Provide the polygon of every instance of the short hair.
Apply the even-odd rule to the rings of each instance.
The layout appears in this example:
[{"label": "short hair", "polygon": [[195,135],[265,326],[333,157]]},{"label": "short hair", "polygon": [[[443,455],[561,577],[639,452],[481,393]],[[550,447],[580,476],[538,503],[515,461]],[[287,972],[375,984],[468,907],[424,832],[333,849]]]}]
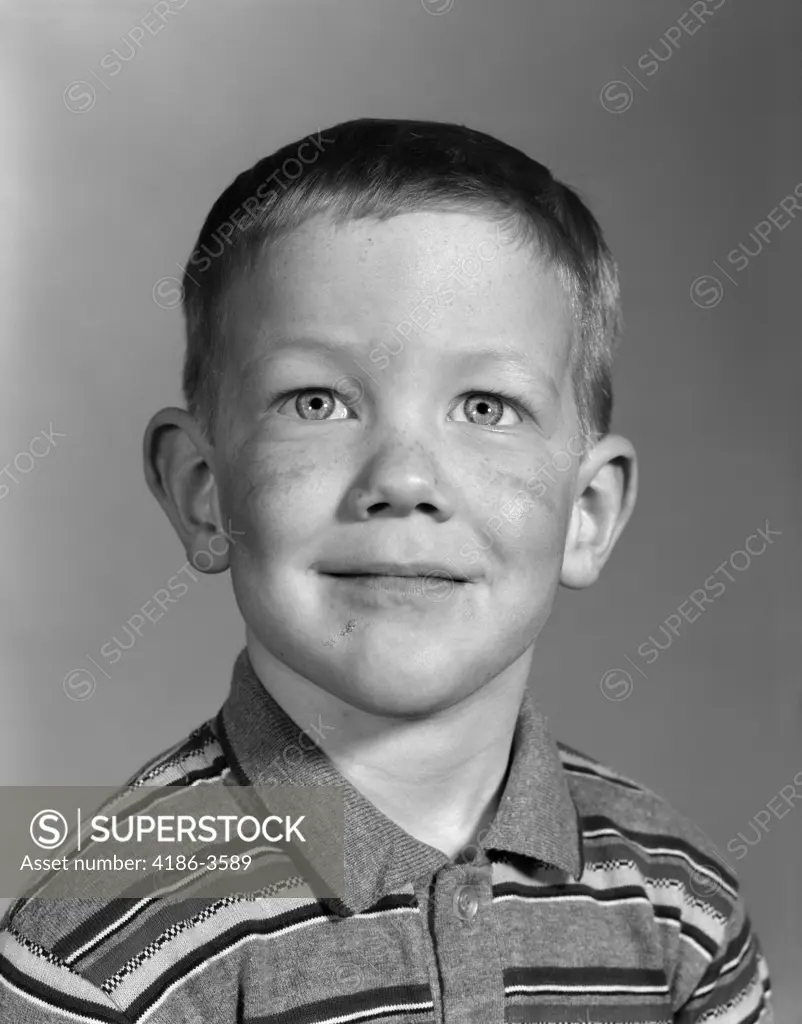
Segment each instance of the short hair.
[{"label": "short hair", "polygon": [[220,398],[227,362],[225,299],[228,286],[244,271],[252,269],[267,247],[318,214],[328,214],[336,224],[372,217],[381,221],[403,213],[430,211],[477,213],[515,228],[518,240],[531,244],[556,272],[569,300],[575,323],[569,364],[583,447],[609,432],[612,412],[612,359],[621,328],[618,273],[597,221],[574,190],[554,178],[548,169],[516,148],[466,126],[442,122],[363,118],[339,124],[281,148],[238,176],[213,204],[183,274],[183,300],[187,337],[182,383],[185,402],[211,444],[219,422]]}]

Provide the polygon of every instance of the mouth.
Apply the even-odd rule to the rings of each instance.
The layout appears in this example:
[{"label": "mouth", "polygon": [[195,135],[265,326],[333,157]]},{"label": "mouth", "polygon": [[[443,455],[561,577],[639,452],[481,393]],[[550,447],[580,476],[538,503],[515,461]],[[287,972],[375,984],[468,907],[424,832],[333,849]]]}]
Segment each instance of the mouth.
[{"label": "mouth", "polygon": [[337,578],[346,578],[367,580],[373,578],[387,578],[388,582],[394,579],[400,580],[421,579],[435,581],[440,579],[457,584],[465,584],[476,582],[472,578],[435,563],[408,563],[404,564],[379,562],[375,563],[349,564],[321,563],[314,567],[319,573]]}]

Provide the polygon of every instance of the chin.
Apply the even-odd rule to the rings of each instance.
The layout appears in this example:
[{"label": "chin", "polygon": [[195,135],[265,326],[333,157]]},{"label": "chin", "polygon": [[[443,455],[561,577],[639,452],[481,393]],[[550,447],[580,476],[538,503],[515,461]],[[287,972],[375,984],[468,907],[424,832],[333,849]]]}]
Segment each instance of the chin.
[{"label": "chin", "polygon": [[480,688],[486,677],[475,659],[454,660],[452,646],[445,650],[441,647],[425,650],[410,643],[405,651],[393,652],[384,647],[380,652],[357,650],[333,653],[327,661],[310,666],[309,678],[319,686],[350,705],[375,715],[403,718],[428,717],[457,703]]},{"label": "chin", "polygon": [[378,687],[374,676],[368,679],[356,678],[351,674],[342,679],[329,676],[319,684],[341,700],[360,710],[379,717],[406,719],[426,718],[445,710],[470,694],[476,687],[466,686],[464,680],[437,680],[435,686],[425,687],[420,679],[410,680],[408,673],[403,670],[386,672]]}]

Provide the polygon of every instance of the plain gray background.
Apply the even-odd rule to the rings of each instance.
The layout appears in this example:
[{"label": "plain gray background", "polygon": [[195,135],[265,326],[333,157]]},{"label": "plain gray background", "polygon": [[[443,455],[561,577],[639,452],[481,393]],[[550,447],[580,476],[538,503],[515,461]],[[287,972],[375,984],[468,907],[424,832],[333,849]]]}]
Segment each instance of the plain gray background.
[{"label": "plain gray background", "polygon": [[[189,0],[153,34],[136,31],[154,3],[29,1],[3,5],[2,312],[1,426],[3,583],[0,778],[4,784],[116,784],[219,708],[244,634],[227,577],[202,578],[111,668],[98,651],[185,562],[185,554],[142,479],[141,435],[152,411],[181,401],[182,315],[153,301],[154,284],[179,273],[212,202],[237,173],[279,146],[352,116],[416,117],[463,122],[519,146],[579,189],[600,220],[621,267],[627,327],[617,371],[615,429],[631,437],[640,455],[639,506],[600,582],[588,592],[562,592],[538,646],[533,688],[558,737],[653,787],[704,828],[737,871],[772,970],[779,1021],[796,1020],[801,998],[802,812],[798,803],[737,860],[725,847],[740,831],[756,841],[751,821],[802,768],[800,678],[798,669],[800,452],[797,436],[801,216],[785,217],[777,206],[801,184],[802,8],[796,0],[710,0],[703,25],[674,0],[267,0]],[[724,592],[649,665],[636,652],[678,607],[765,522],[782,536],[728,581]],[[50,428],[62,434],[46,457],[13,459]],[[742,242],[754,254],[739,270],[726,256]],[[97,686],[75,683],[74,670],[94,672]],[[777,225],[750,237],[773,210]]]}]

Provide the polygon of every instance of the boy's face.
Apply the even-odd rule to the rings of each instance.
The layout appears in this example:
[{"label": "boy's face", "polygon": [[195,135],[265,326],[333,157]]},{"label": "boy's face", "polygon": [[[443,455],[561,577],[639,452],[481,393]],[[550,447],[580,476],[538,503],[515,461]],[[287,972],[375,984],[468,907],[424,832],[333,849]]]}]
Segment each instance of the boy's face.
[{"label": "boy's face", "polygon": [[[527,653],[549,615],[559,578],[575,490],[580,443],[568,363],[572,323],[566,299],[552,271],[489,220],[469,214],[423,212],[335,226],[326,218],[316,218],[270,249],[252,276],[235,282],[227,304],[231,353],[214,464],[221,510],[237,532],[230,559],[234,592],[252,638],[288,667],[348,703],[380,715],[427,715],[465,698]],[[378,575],[382,571],[415,572],[418,563],[444,570],[418,579]],[[520,405],[493,397],[500,389],[519,397]]]}]

